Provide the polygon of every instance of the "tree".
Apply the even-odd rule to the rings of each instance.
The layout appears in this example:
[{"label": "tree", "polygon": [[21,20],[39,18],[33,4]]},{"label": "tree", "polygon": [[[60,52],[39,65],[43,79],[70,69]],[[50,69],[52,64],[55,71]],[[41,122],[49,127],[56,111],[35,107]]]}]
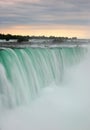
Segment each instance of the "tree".
[{"label": "tree", "polygon": [[17,42],[22,42],[29,41],[29,37],[27,36],[19,36]]}]

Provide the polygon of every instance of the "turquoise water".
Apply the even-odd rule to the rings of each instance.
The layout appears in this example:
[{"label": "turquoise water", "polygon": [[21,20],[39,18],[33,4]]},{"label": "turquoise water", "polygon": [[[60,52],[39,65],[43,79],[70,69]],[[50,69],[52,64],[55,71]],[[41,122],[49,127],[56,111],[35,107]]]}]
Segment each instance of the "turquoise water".
[{"label": "turquoise water", "polygon": [[0,104],[1,106],[6,108],[10,108],[27,104],[30,104],[31,101],[36,98],[39,93],[41,90],[42,89],[48,86],[53,82],[57,85],[59,85],[60,86],[64,81],[65,70],[69,69],[67,68],[79,63],[83,58],[86,52],[86,50],[85,48],[81,48],[77,47],[75,48],[56,48],[52,49],[44,48],[43,49],[37,48],[15,49],[5,49],[0,51],[0,96]]},{"label": "turquoise water", "polygon": [[90,51],[89,47],[80,47],[68,48],[61,47],[63,48],[41,48],[43,49],[38,48],[12,49],[5,49],[0,51],[0,130],[90,130],[90,73]]}]

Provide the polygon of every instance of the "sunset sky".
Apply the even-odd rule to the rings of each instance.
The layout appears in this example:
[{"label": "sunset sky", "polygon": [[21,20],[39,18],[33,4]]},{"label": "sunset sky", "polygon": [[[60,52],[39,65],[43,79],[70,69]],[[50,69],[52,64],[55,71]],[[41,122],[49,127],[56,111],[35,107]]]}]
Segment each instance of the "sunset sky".
[{"label": "sunset sky", "polygon": [[43,35],[48,36],[52,35],[59,36],[63,36],[72,37],[76,36],[80,38],[90,38],[90,0],[0,0],[0,33],[3,33],[8,34],[6,33],[12,34],[31,35],[38,35],[36,36]]}]

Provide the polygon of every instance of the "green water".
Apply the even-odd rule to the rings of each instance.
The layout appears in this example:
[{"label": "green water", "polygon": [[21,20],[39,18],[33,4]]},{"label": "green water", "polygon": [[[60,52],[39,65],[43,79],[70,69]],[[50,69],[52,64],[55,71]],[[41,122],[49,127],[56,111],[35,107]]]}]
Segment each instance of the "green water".
[{"label": "green water", "polygon": [[41,49],[39,48],[35,48],[15,49],[5,49],[0,51],[0,107],[9,108],[15,107],[18,106],[30,104],[31,101],[34,100],[42,89],[48,86],[52,83],[54,82],[55,84],[59,86],[64,82],[64,78],[66,70],[73,65],[78,64],[83,58],[87,50],[84,48],[76,47],[74,48],[55,48],[51,49],[45,48]]}]

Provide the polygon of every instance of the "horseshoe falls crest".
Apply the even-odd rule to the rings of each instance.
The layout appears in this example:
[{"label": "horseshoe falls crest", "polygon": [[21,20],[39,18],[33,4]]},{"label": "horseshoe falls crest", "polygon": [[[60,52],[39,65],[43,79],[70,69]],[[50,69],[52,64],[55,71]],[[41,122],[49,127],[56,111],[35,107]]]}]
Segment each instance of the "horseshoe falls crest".
[{"label": "horseshoe falls crest", "polygon": [[84,47],[76,47],[68,48],[70,47],[46,48],[35,48],[13,49],[8,48],[6,49],[0,50],[0,130],[90,130],[90,51],[89,47]]}]

